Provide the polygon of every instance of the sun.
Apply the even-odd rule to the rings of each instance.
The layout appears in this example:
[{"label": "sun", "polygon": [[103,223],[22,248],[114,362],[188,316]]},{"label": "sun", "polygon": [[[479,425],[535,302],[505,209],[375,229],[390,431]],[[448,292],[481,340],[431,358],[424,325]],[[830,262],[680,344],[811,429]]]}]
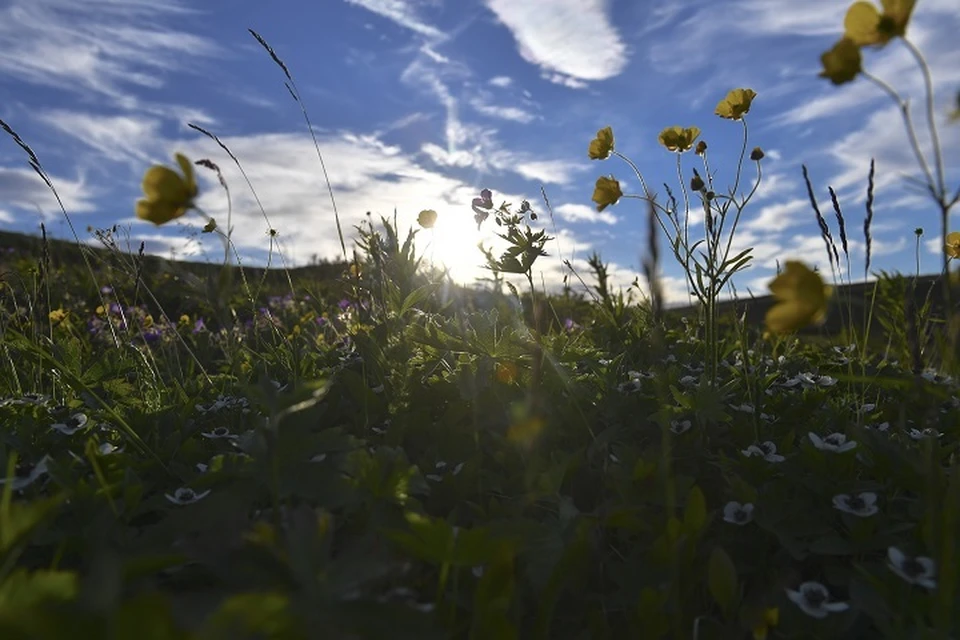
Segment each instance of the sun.
[{"label": "sun", "polygon": [[440,268],[447,269],[451,278],[459,284],[466,285],[472,284],[476,279],[489,276],[489,271],[484,267],[485,259],[477,245],[482,241],[489,247],[497,239],[490,227],[492,222],[488,219],[479,232],[472,214],[451,214],[441,211],[433,228],[421,230],[417,237],[418,253],[424,256],[424,261],[429,262]]}]

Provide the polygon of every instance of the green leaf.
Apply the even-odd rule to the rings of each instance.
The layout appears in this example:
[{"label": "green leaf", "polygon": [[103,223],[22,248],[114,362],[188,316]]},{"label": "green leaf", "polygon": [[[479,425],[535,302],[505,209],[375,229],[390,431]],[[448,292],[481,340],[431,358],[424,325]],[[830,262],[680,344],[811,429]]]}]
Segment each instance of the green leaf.
[{"label": "green leaf", "polygon": [[707,517],[706,501],[702,492],[699,487],[695,485],[691,489],[688,495],[684,515],[684,527],[687,532],[692,534],[696,534],[703,530],[706,523]]},{"label": "green leaf", "polygon": [[729,616],[732,607],[737,599],[739,588],[736,568],[731,558],[721,547],[717,545],[712,552],[708,564],[707,578],[709,591],[726,616]]}]

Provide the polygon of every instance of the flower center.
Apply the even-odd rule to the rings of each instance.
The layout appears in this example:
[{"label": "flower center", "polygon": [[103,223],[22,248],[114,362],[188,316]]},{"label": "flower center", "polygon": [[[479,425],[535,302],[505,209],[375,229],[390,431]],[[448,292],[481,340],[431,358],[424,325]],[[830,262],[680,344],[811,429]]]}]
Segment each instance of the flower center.
[{"label": "flower center", "polygon": [[809,588],[804,591],[804,598],[808,604],[814,607],[820,607],[826,601],[826,597],[824,593],[817,589]]}]

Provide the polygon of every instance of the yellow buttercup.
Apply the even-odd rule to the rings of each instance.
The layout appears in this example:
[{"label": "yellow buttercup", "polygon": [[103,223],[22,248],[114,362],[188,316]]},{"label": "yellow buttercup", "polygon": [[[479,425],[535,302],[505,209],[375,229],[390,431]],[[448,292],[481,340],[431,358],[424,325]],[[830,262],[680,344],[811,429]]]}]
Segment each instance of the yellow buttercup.
[{"label": "yellow buttercup", "polygon": [[199,192],[192,164],[184,155],[177,153],[175,158],[183,174],[181,175],[166,166],[154,165],[147,170],[143,178],[142,189],[145,197],[136,203],[136,214],[138,218],[160,225],[182,216],[194,206],[194,200]]},{"label": "yellow buttercup", "polygon": [[820,275],[799,261],[788,261],[783,272],[767,285],[778,302],[766,313],[765,321],[768,330],[775,334],[791,333],[808,325],[822,322],[826,318],[828,302],[833,289],[824,283]]}]

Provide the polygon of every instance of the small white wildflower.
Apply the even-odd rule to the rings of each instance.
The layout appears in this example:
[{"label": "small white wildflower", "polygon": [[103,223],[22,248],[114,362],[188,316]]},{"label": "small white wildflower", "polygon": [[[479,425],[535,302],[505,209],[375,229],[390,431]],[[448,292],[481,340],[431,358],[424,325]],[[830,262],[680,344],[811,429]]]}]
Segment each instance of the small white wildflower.
[{"label": "small white wildflower", "polygon": [[196,493],[191,489],[184,487],[176,489],[173,494],[165,494],[165,497],[171,502],[178,505],[188,505],[199,501],[206,497],[210,493],[210,489],[201,493]]},{"label": "small white wildflower", "polygon": [[744,456],[749,457],[757,456],[762,458],[766,461],[772,463],[778,463],[786,460],[783,456],[776,453],[776,445],[771,441],[766,441],[756,445],[750,445],[747,449],[740,451]]},{"label": "small white wildflower", "polygon": [[72,435],[84,427],[87,423],[88,419],[86,415],[82,413],[76,413],[62,423],[51,424],[51,429],[55,430],[65,435]]},{"label": "small white wildflower", "polygon": [[890,427],[890,423],[886,421],[878,424],[868,424],[864,427],[871,430],[876,430],[882,432],[887,432]]},{"label": "small white wildflower", "polygon": [[890,546],[888,550],[888,567],[895,573],[910,584],[917,584],[928,589],[935,589],[937,584],[935,579],[936,573],[936,567],[932,558],[919,556],[915,557],[906,555],[896,547]]},{"label": "small white wildflower", "polygon": [[812,617],[820,619],[824,618],[830,613],[846,611],[850,606],[844,602],[829,602],[830,595],[828,590],[823,584],[816,582],[803,582],[796,591],[788,589],[786,591],[788,598],[796,604],[803,612]]},{"label": "small white wildflower", "polygon": [[815,447],[820,450],[829,451],[840,453],[851,450],[857,446],[856,441],[851,441],[847,442],[845,434],[837,433],[831,433],[822,438],[811,431],[808,436]]},{"label": "small white wildflower", "polygon": [[670,427],[670,431],[677,435],[680,435],[688,431],[692,428],[692,424],[690,420],[671,420]]},{"label": "small white wildflower", "polygon": [[873,403],[867,403],[862,405],[858,410],[862,413],[869,413],[875,410],[877,405]]},{"label": "small white wildflower", "polygon": [[691,375],[687,375],[680,378],[679,382],[686,386],[693,386],[697,384],[699,380],[695,376]]},{"label": "small white wildflower", "polygon": [[833,496],[833,507],[839,510],[860,517],[868,517],[876,514],[879,510],[876,504],[877,498],[877,494],[870,492],[863,492],[856,496],[852,496],[847,494],[840,494]]},{"label": "small white wildflower", "polygon": [[[31,485],[41,477],[47,475],[49,456],[45,456],[35,464],[23,462],[16,465],[14,475],[10,480],[13,491],[20,491]],[[5,484],[9,480],[5,477],[0,477],[0,485]]]},{"label": "small white wildflower", "polygon": [[745,403],[738,405],[729,405],[731,409],[739,412],[751,414],[755,414],[755,408],[752,404]]},{"label": "small white wildflower", "polygon": [[104,456],[123,452],[123,447],[118,447],[108,442],[99,444],[97,449],[99,454],[102,456]]},{"label": "small white wildflower", "polygon": [[838,380],[828,375],[818,377],[816,381],[818,386],[827,387],[831,387],[837,384]]},{"label": "small white wildflower", "polygon": [[323,462],[327,457],[327,453],[320,453],[311,457],[310,462],[317,463]]},{"label": "small white wildflower", "polygon": [[464,462],[460,462],[462,463],[459,463],[454,467],[452,471],[452,475],[456,476],[457,475],[461,472],[464,466]]},{"label": "small white wildflower", "polygon": [[917,441],[927,438],[941,438],[944,434],[932,428],[926,428],[919,430],[915,428],[911,428],[908,433],[909,437],[914,440]]},{"label": "small white wildflower", "polygon": [[669,354],[661,360],[665,363],[674,363],[678,360],[674,354]]},{"label": "small white wildflower", "polygon": [[742,504],[738,502],[732,501],[726,504],[724,508],[724,521],[742,526],[752,521],[752,517],[755,506],[751,503]]},{"label": "small white wildflower", "polygon": [[639,391],[642,387],[640,380],[631,380],[624,383],[619,384],[617,388],[619,393],[634,393]]},{"label": "small white wildflower", "polygon": [[381,384],[371,388],[371,391],[375,394],[382,394],[385,388],[383,384]]},{"label": "small white wildflower", "polygon": [[207,464],[203,463],[196,463],[195,468],[201,473],[205,473],[208,471],[209,467]]},{"label": "small white wildflower", "polygon": [[446,468],[447,464],[445,461],[438,461],[435,465],[435,469],[441,470]]},{"label": "small white wildflower", "polygon": [[208,432],[202,432],[201,434],[204,438],[213,439],[230,439],[228,440],[238,439],[239,436],[231,433],[228,428],[220,426]]},{"label": "small white wildflower", "polygon": [[443,478],[439,475],[435,474],[426,474],[425,478],[434,482],[441,482]]}]

